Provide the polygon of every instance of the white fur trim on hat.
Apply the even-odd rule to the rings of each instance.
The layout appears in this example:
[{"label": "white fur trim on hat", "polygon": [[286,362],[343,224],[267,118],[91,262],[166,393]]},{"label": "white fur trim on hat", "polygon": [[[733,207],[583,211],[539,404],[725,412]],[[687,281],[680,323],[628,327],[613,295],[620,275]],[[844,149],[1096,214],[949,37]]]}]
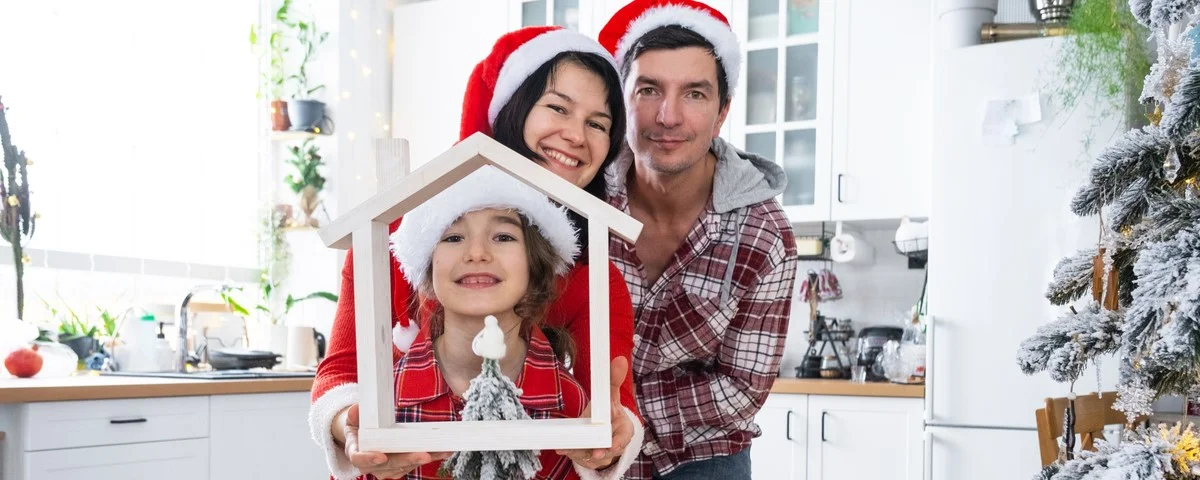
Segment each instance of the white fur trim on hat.
[{"label": "white fur trim on hat", "polygon": [[564,29],[546,32],[529,40],[513,51],[505,61],[499,73],[489,106],[488,115],[489,124],[494,124],[499,112],[509,101],[519,86],[537,69],[560,53],[569,51],[595,54],[607,60],[615,69],[616,65],[608,52],[596,41],[580,33]]},{"label": "white fur trim on hat", "polygon": [[656,28],[671,25],[678,25],[693,31],[703,37],[714,46],[715,53],[724,69],[730,92],[738,85],[741,57],[738,41],[730,26],[703,10],[681,5],[664,5],[649,8],[630,24],[627,30],[618,43],[615,58],[619,68],[623,66],[624,57],[635,42],[643,36]]},{"label": "white fur trim on hat", "polygon": [[556,274],[565,274],[579,252],[575,228],[568,218],[566,209],[555,204],[542,193],[507,173],[489,165],[480,168],[436,195],[407,214],[391,238],[391,250],[398,261],[408,282],[414,286],[424,285],[431,263],[432,252],[447,228],[465,213],[490,208],[515,209],[542,233],[561,259],[556,268]]}]

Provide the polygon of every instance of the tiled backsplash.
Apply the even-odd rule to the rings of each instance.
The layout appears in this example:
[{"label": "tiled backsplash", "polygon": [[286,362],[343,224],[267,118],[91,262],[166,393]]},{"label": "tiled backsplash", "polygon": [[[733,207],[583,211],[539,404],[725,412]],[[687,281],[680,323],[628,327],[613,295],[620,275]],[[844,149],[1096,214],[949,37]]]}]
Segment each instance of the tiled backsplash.
[{"label": "tiled backsplash", "polygon": [[[895,234],[895,228],[876,230],[865,230],[858,232],[874,249],[874,260],[871,264],[855,265],[832,263],[830,268],[837,277],[843,293],[842,299],[818,304],[819,312],[828,317],[851,319],[856,332],[867,326],[878,325],[900,325],[899,321],[915,304],[920,296],[925,274],[925,269],[909,269],[907,258],[895,252],[891,242]],[[786,348],[781,372],[784,377],[792,377],[806,353],[808,338],[804,333],[809,327],[809,306],[801,300],[799,288],[804,276],[809,269],[818,271],[826,266],[826,262],[800,262]]]}]

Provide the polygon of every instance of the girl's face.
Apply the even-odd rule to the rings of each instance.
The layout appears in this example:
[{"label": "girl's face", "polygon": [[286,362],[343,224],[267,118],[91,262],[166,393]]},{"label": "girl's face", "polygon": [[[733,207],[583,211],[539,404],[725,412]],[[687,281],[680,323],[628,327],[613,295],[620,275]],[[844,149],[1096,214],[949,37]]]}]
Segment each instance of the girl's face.
[{"label": "girl's face", "polygon": [[544,93],[527,115],[524,131],[524,142],[538,156],[535,160],[560,177],[582,188],[589,184],[597,174],[610,148],[609,132],[612,127],[612,118],[606,102],[607,92],[601,77],[572,62],[564,62],[557,65]]},{"label": "girl's face", "polygon": [[523,298],[529,283],[529,268],[524,236],[519,216],[511,210],[485,209],[465,214],[452,224],[443,234],[432,254],[432,286],[437,299],[447,311],[466,316],[481,316],[498,314],[512,309]]}]

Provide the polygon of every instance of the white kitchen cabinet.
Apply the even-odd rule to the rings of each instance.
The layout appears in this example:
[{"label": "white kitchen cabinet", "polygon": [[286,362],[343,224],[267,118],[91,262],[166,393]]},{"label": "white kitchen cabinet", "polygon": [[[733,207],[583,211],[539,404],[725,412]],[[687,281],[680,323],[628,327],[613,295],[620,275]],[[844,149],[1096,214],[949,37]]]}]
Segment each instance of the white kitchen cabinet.
[{"label": "white kitchen cabinet", "polygon": [[[280,393],[212,396],[211,400],[209,466],[212,479],[233,480],[241,479],[254,480],[270,478],[323,480],[328,478],[325,455],[311,438],[307,419],[310,402],[310,392]],[[264,459],[275,459],[283,461],[264,461]]]},{"label": "white kitchen cabinet", "polygon": [[901,480],[918,480],[922,478],[923,468],[922,457],[923,399],[837,396],[813,396],[808,400],[808,480],[838,480],[883,478]]},{"label": "white kitchen cabinet", "polygon": [[125,480],[139,478],[169,478],[173,480],[209,480],[208,440],[204,439],[168,441],[41,451],[26,454],[23,480]]},{"label": "white kitchen cabinet", "polygon": [[832,189],[831,220],[873,220],[928,216],[930,163],[932,152],[932,95],[933,9],[931,0],[839,0],[828,4],[832,9],[835,5],[833,50],[834,62]]},{"label": "white kitchen cabinet", "polygon": [[743,67],[728,118],[732,141],[737,147],[763,156],[780,164],[788,178],[788,185],[778,200],[791,221],[797,223],[829,220],[830,181],[834,111],[833,2],[816,0],[734,0],[729,18],[732,27],[742,44]]},{"label": "white kitchen cabinet", "polygon": [[806,460],[808,396],[796,394],[771,394],[762,408],[755,417],[755,422],[760,428],[763,434],[753,440],[750,451],[753,480],[771,480],[804,479],[806,474]]},{"label": "white kitchen cabinet", "polygon": [[743,45],[744,69],[729,117],[734,145],[780,163],[788,177],[788,186],[778,200],[793,223],[892,219],[928,216],[929,159],[932,149],[932,2],[928,0],[735,0],[730,22]]}]

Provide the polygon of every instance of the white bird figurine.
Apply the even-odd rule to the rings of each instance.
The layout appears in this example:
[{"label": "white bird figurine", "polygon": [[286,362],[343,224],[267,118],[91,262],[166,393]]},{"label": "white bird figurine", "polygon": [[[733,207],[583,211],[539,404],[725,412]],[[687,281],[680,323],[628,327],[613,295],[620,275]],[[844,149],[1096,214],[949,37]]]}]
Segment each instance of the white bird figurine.
[{"label": "white bird figurine", "polygon": [[498,321],[496,317],[489,315],[484,318],[484,327],[474,338],[472,344],[472,351],[477,355],[486,359],[498,360],[504,357],[506,350],[504,338],[504,333],[498,325]]}]

